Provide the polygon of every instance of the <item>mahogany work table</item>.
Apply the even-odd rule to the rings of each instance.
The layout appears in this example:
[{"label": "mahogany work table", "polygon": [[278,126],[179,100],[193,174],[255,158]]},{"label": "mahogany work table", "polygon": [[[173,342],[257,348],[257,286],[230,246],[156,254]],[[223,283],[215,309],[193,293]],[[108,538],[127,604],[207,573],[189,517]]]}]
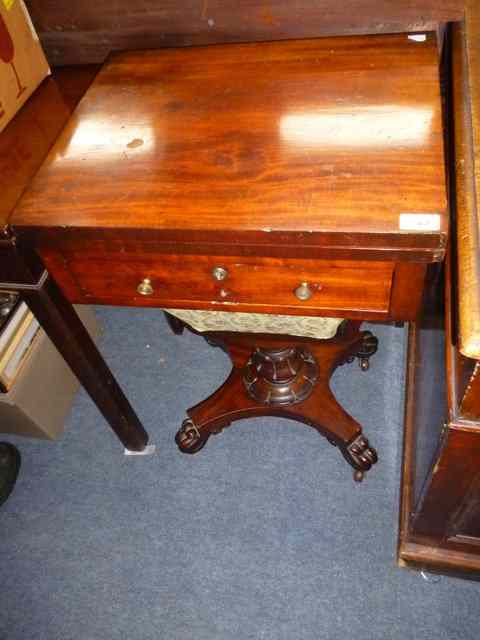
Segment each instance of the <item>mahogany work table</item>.
[{"label": "mahogany work table", "polygon": [[[405,321],[414,319],[420,307],[428,266],[444,258],[448,227],[447,220],[437,46],[434,34],[411,36],[400,34],[120,53],[111,56],[90,87],[15,210],[3,246],[17,261],[11,273],[3,273],[1,288],[21,288],[36,315],[127,448],[143,450],[148,436],[74,313],[71,302],[265,314],[307,318],[344,318],[335,338],[321,341],[310,338],[213,331],[205,335],[228,350],[234,366],[228,385],[189,412],[190,419],[176,437],[181,450],[192,453],[202,447],[208,437],[239,417],[270,414],[292,417],[314,427],[338,447],[356,471],[366,471],[377,458],[358,424],[337,404],[327,385],[334,367],[359,355],[364,364],[375,348],[372,336],[359,331],[361,320]],[[249,374],[255,369],[264,373],[263,387],[249,397]],[[310,378],[314,367],[317,387],[304,389],[298,381]],[[266,387],[278,391],[278,397],[260,398]],[[182,331],[181,321],[170,319],[175,330]]]}]

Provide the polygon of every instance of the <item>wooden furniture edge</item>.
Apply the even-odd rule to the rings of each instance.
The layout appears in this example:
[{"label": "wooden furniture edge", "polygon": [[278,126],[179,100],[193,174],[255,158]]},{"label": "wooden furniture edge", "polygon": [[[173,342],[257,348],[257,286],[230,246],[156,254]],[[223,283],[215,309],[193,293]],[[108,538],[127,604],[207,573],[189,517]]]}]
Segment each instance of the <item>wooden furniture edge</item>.
[{"label": "wooden furniture edge", "polygon": [[410,568],[420,570],[426,570],[430,572],[443,572],[460,577],[479,580],[480,564],[480,558],[476,558],[470,554],[464,554],[459,552],[404,540],[399,544],[398,566],[402,568]]},{"label": "wooden furniture edge", "polygon": [[473,358],[480,358],[480,222],[478,208],[478,200],[480,188],[480,174],[478,166],[480,159],[480,6],[476,0],[469,0],[466,4],[466,17],[463,23],[455,24],[453,28],[453,48],[452,52],[455,154],[455,187],[458,265],[459,346],[462,355]]},{"label": "wooden furniture edge", "polygon": [[437,28],[441,23],[462,19],[463,0],[424,0],[414,3],[403,0],[389,0],[380,4],[371,0],[350,0],[346,3],[305,0],[300,12],[295,4],[284,0],[266,5],[258,0],[247,2],[205,4],[201,7],[181,0],[164,6],[149,2],[136,5],[123,0],[112,3],[107,2],[93,3],[82,0],[68,5],[57,0],[28,1],[30,12],[50,64],[75,64],[89,62],[103,62],[111,50],[184,46],[230,42],[289,39],[343,34],[348,35],[381,32],[420,32]]},{"label": "wooden furniture edge", "polygon": [[472,555],[436,546],[427,542],[421,543],[414,539],[410,526],[410,516],[414,509],[413,482],[415,471],[415,431],[412,396],[411,392],[415,385],[415,374],[417,347],[416,343],[417,329],[415,323],[410,323],[408,333],[407,377],[406,382],[405,428],[401,474],[399,524],[399,530],[397,548],[397,565],[401,568],[407,568],[437,572],[443,572],[459,576],[479,579],[476,573],[480,572],[480,557],[476,558]]},{"label": "wooden furniture edge", "polygon": [[407,361],[405,392],[404,425],[404,435],[400,484],[400,495],[399,524],[397,546],[397,562],[399,566],[403,566],[403,550],[408,540],[410,516],[413,509],[413,486],[415,455],[415,436],[413,406],[413,402],[408,401],[414,396],[412,392],[415,384],[415,364],[417,347],[416,342],[417,328],[415,323],[411,322],[408,326]]},{"label": "wooden furniture edge", "polygon": [[452,338],[451,305],[451,260],[447,259],[445,327],[445,350],[447,374],[446,378],[448,415],[444,426],[439,420],[438,431],[437,453],[429,466],[422,470],[422,496],[415,501],[416,453],[418,424],[415,420],[415,390],[417,383],[416,377],[420,358],[418,336],[420,328],[416,323],[410,323],[408,334],[407,363],[405,401],[405,427],[402,457],[398,540],[397,545],[397,565],[402,568],[408,568],[448,574],[471,579],[480,579],[480,556],[454,547],[455,539],[445,540],[445,547],[432,528],[431,538],[427,527],[425,531],[425,514],[423,514],[423,525],[417,521],[417,530],[412,525],[412,517],[420,506],[419,516],[424,512],[423,497],[428,500],[431,484],[435,474],[435,469],[451,439],[459,432],[478,433],[480,428],[477,423],[462,418],[455,403],[460,390],[456,389],[459,365],[455,348]]}]

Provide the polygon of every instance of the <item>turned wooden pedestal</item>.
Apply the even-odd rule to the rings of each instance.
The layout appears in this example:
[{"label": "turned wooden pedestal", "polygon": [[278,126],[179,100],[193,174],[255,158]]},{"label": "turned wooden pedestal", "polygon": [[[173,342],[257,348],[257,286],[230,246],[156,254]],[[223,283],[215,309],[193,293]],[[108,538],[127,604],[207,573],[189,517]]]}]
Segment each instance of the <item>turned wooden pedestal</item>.
[{"label": "turned wooden pedestal", "polygon": [[[188,416],[175,437],[181,452],[193,454],[202,449],[211,435],[219,433],[236,420],[261,416],[278,416],[296,420],[314,428],[332,444],[338,447],[355,472],[354,477],[358,482],[377,460],[376,452],[362,433],[362,427],[338,404],[328,384],[335,368],[358,357],[363,371],[368,367],[368,359],[377,350],[377,339],[369,332],[360,332],[358,322],[344,322],[333,339],[321,340],[289,336],[224,332],[211,332],[202,334],[209,343],[222,347],[230,356],[233,368],[226,381],[208,398],[187,411]],[[169,319],[172,328],[178,334],[181,325]]]}]

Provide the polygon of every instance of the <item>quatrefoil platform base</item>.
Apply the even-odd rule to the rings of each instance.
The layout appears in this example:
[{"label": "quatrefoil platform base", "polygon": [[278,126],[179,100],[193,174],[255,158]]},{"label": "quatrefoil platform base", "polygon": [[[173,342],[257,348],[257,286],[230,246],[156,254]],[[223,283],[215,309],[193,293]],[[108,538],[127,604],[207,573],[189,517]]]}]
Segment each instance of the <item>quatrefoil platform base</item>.
[{"label": "quatrefoil platform base", "polygon": [[353,467],[355,480],[360,481],[364,475],[377,461],[377,453],[363,433],[360,424],[349,415],[337,401],[330,388],[330,379],[336,367],[358,358],[366,370],[365,360],[377,350],[376,338],[369,332],[360,331],[360,322],[343,322],[334,338],[317,340],[302,337],[230,332],[210,332],[202,334],[209,343],[223,348],[230,356],[232,369],[226,381],[209,397],[187,411],[188,418],[184,421],[176,436],[177,445],[182,452],[194,454],[204,447],[210,435],[220,433],[224,428],[241,419],[262,416],[278,416],[292,419],[312,427],[339,449],[346,460]]}]

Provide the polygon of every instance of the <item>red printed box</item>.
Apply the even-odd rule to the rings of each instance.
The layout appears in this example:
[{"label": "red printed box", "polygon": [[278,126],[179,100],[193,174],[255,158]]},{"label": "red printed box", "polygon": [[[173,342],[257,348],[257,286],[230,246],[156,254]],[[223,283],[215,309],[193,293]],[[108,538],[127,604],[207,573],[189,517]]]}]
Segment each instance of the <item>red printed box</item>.
[{"label": "red printed box", "polygon": [[22,0],[0,0],[0,132],[4,129],[7,124],[45,77],[50,74],[50,70],[27,10]]}]

